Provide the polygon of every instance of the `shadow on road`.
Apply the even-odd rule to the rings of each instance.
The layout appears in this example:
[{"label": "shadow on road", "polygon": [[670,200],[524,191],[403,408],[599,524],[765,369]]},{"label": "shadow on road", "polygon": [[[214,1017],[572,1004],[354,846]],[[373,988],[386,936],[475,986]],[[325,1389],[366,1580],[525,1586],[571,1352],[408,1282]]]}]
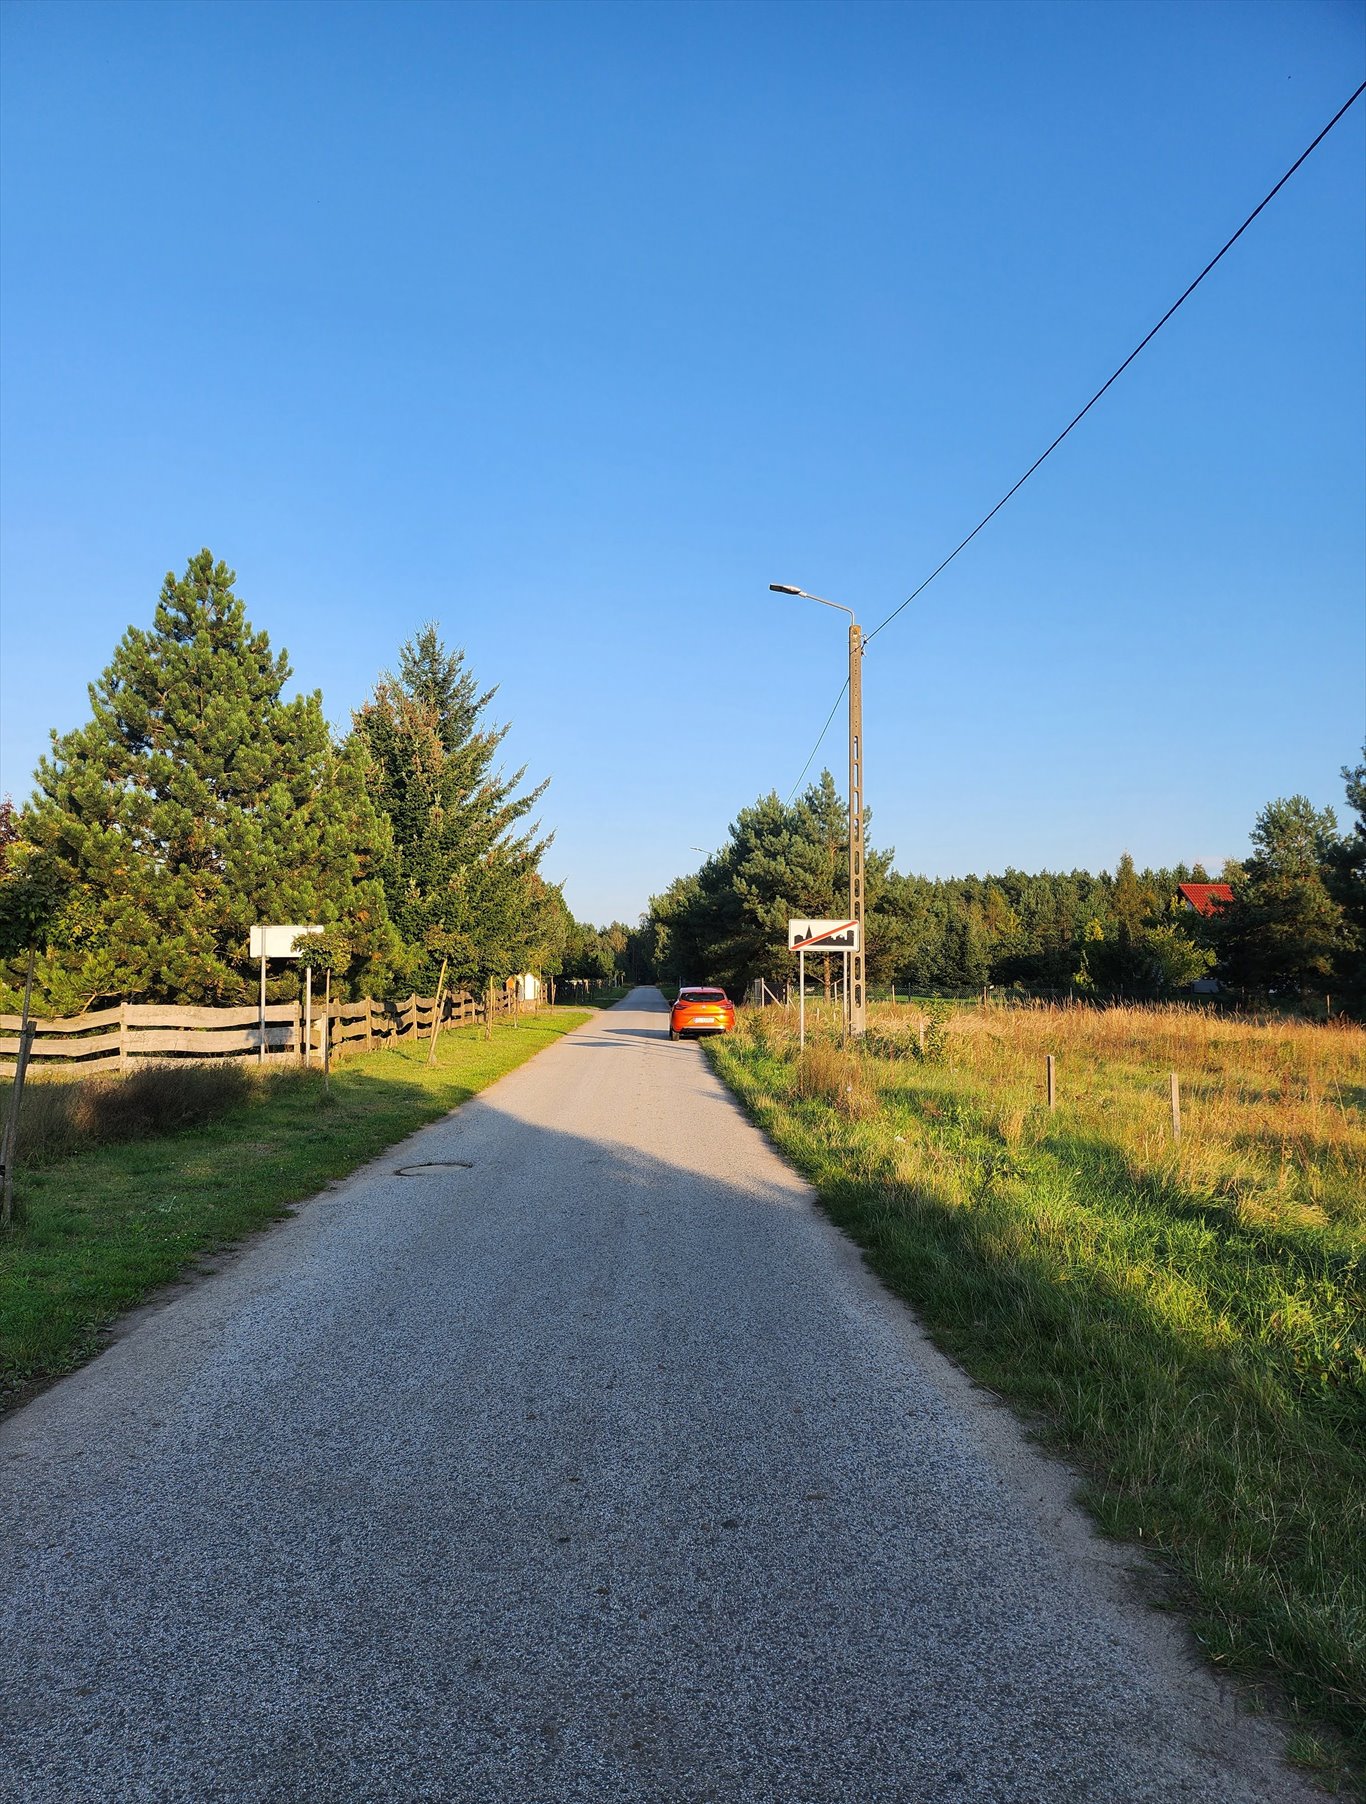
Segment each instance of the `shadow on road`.
[{"label": "shadow on road", "polygon": [[[24,1798],[450,1799],[656,1804],[852,1798],[942,1804],[1191,1796],[1248,1804],[1265,1794],[1232,1776],[1216,1724],[1159,1633],[1114,1604],[1100,1555],[1085,1564],[1052,1513],[1009,1487],[927,1377],[895,1305],[880,1297],[700,1060],[605,1077],[577,1132],[544,1125],[553,1054],[509,1077],[248,1248],[235,1266],[173,1302],[70,1383],[58,1386],[0,1428],[10,1476],[0,1486],[9,1773]],[[668,1034],[605,1019],[560,1043],[595,1050]]]}]

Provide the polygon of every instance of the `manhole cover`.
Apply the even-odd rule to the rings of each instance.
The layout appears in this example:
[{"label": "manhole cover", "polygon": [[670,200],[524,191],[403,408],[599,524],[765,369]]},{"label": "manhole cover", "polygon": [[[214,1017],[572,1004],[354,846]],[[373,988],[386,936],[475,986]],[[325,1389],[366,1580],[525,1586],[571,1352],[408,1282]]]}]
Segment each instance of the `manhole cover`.
[{"label": "manhole cover", "polygon": [[396,1168],[394,1175],[407,1176],[417,1176],[433,1171],[448,1169],[473,1169],[472,1162],[459,1160],[423,1162]]}]

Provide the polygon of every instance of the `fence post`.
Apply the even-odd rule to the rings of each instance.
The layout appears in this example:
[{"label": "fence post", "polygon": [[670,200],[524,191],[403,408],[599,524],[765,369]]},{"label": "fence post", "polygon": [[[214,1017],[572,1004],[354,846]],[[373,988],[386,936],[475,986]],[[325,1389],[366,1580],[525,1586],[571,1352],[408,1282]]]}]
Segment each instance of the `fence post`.
[{"label": "fence post", "polygon": [[1179,1079],[1177,1072],[1173,1071],[1170,1074],[1170,1096],[1172,1135],[1174,1143],[1179,1143],[1181,1138],[1181,1117]]},{"label": "fence post", "polygon": [[373,999],[367,995],[365,1019],[367,1044],[366,1048],[367,1052],[373,1050],[374,1038],[373,1009]]},{"label": "fence post", "polygon": [[13,1173],[21,1104],[28,1060],[36,1033],[36,1023],[29,1022],[21,1030],[12,1090],[10,1112],[6,1125],[3,1149],[3,1199],[0,1203],[0,1225],[7,1226],[17,1219],[22,1219],[22,1209],[16,1219],[13,1200]]},{"label": "fence post", "polygon": [[20,1031],[10,1107],[0,1145],[0,1160],[3,1164],[3,1186],[0,1192],[0,1224],[7,1227],[15,1221],[13,1202],[13,1169],[26,1067],[36,1028],[30,1017],[31,994],[37,949],[30,946],[21,1015]]},{"label": "fence post", "polygon": [[119,1003],[119,1015],[117,1033],[117,1046],[120,1075],[126,1073],[128,1065],[127,1022],[128,1003],[124,1000]]},{"label": "fence post", "polygon": [[323,1042],[322,1046],[325,1092],[330,1094],[331,1032],[331,1015],[330,988],[331,970],[329,965],[325,975],[325,992],[323,1026]]},{"label": "fence post", "polygon": [[1046,1059],[1047,1103],[1050,1111],[1054,1110],[1056,1106],[1055,1061],[1054,1055],[1049,1054]]}]

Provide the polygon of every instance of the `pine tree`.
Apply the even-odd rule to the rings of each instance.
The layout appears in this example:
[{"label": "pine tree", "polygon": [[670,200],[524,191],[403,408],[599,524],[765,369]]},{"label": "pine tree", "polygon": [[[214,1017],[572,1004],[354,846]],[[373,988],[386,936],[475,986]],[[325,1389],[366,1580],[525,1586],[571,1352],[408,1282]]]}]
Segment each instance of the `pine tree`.
[{"label": "pine tree", "polygon": [[[728,841],[693,877],[677,880],[663,896],[652,899],[648,932],[657,971],[684,981],[721,982],[738,992],[760,975],[775,985],[792,976],[795,962],[786,945],[789,919],[842,916],[848,902],[848,817],[828,770],[794,802],[783,803],[773,792],[741,811],[729,829]],[[868,961],[887,955],[877,936],[886,919],[879,910],[890,867],[890,854],[870,849],[865,856],[865,903],[869,922]]]},{"label": "pine tree", "polygon": [[432,624],[401,648],[398,673],[382,677],[369,701],[353,716],[353,741],[365,748],[371,797],[392,828],[392,849],[382,872],[389,913],[404,943],[410,981],[431,993],[443,958],[451,981],[474,986],[523,968],[551,952],[562,928],[536,867],[550,839],[537,839],[537,828],[515,832],[548,785],[518,795],[525,768],[506,777],[494,764],[508,727],[482,724],[495,689],[481,692],[460,651],[448,654]]},{"label": "pine tree", "polygon": [[102,677],[89,688],[92,720],[70,733],[52,735],[52,753],[39,763],[36,798],[23,815],[17,874],[34,885],[44,876],[59,898],[48,922],[38,977],[48,1005],[64,1012],[108,997],[232,1004],[250,996],[249,927],[259,921],[340,924],[351,946],[353,973],[363,981],[379,982],[395,949],[377,870],[387,850],[387,829],[368,800],[359,748],[339,752],[331,741],[318,693],[283,699],[290,666],[248,622],[230,570],[205,550],[191,560],[181,580],[167,573],[151,629],[129,628]]},{"label": "pine tree", "polygon": [[1333,979],[1339,993],[1359,1015],[1366,1013],[1366,746],[1360,765],[1342,768],[1349,805],[1357,818],[1333,853],[1330,883],[1333,895],[1342,912],[1342,931],[1337,951]]},{"label": "pine tree", "polygon": [[1230,873],[1234,901],[1211,922],[1223,962],[1233,980],[1251,988],[1293,994],[1324,987],[1331,977],[1344,933],[1343,910],[1328,888],[1341,843],[1333,809],[1316,810],[1308,799],[1299,795],[1269,803],[1261,812],[1251,834],[1254,855]]}]

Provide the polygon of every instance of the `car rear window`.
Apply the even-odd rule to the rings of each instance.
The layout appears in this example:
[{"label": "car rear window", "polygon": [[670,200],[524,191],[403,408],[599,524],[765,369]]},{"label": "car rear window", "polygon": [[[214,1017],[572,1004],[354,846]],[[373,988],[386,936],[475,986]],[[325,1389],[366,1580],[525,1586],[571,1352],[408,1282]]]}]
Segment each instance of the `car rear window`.
[{"label": "car rear window", "polygon": [[687,989],[680,991],[679,1001],[723,1001],[727,999],[724,991],[719,989]]}]

